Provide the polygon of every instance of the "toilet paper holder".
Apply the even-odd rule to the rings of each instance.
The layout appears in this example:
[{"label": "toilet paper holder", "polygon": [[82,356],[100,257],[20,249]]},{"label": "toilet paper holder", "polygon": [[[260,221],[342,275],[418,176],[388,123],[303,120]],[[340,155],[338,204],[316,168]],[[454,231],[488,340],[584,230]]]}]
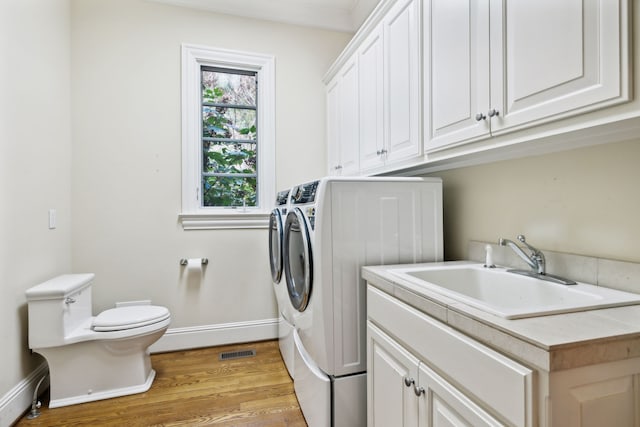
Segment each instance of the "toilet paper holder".
[{"label": "toilet paper holder", "polygon": [[[187,265],[189,260],[184,258],[180,259],[180,264],[181,266],[185,266]],[[201,264],[203,265],[207,265],[208,263],[208,258],[201,258]]]}]

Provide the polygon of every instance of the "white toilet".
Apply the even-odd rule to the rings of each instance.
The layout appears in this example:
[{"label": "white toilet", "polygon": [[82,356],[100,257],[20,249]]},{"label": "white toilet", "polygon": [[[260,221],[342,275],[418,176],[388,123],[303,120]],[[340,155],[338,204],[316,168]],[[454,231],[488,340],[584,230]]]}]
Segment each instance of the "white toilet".
[{"label": "white toilet", "polygon": [[170,323],[169,309],[160,306],[146,305],[125,306],[107,310],[94,317],[92,313],[92,301],[91,288],[94,274],[70,274],[57,277],[27,290],[29,325],[29,347],[47,359],[50,375],[50,408],[58,407],[143,392],[149,389],[156,374],[152,368],[148,348],[164,334]]}]

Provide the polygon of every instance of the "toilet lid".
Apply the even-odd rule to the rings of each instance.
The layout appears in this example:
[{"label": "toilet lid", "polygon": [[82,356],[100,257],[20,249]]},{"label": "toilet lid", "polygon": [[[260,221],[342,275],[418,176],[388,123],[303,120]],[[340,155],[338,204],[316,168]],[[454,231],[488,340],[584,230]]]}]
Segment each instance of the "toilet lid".
[{"label": "toilet lid", "polygon": [[99,332],[123,330],[145,326],[165,320],[171,315],[166,307],[149,305],[140,305],[138,306],[128,306],[115,308],[104,311],[94,318],[92,329]]}]

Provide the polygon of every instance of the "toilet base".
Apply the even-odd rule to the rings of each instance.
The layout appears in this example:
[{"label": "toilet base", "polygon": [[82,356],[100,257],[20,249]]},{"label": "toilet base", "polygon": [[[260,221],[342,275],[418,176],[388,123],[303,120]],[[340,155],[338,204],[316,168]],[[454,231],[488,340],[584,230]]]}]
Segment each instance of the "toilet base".
[{"label": "toilet base", "polygon": [[95,392],[88,394],[55,399],[51,398],[49,405],[49,409],[60,407],[89,402],[123,396],[145,392],[151,387],[156,374],[155,370],[151,369],[145,383],[138,385],[103,391]]},{"label": "toilet base", "polygon": [[50,408],[54,408],[144,392],[150,388],[156,374],[152,368],[148,347],[165,332],[165,328],[148,335],[122,339],[90,341],[55,347],[32,349],[46,358],[49,367],[50,379]]}]

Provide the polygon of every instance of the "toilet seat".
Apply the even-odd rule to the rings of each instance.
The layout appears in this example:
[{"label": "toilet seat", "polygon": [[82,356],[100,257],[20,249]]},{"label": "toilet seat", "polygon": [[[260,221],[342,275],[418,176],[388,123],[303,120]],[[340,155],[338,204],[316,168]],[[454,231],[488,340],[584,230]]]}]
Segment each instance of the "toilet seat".
[{"label": "toilet seat", "polygon": [[139,305],[137,306],[129,306],[110,309],[102,312],[94,318],[92,328],[95,332],[105,332],[131,329],[145,326],[162,321],[170,317],[170,312],[166,307],[149,305]]}]

